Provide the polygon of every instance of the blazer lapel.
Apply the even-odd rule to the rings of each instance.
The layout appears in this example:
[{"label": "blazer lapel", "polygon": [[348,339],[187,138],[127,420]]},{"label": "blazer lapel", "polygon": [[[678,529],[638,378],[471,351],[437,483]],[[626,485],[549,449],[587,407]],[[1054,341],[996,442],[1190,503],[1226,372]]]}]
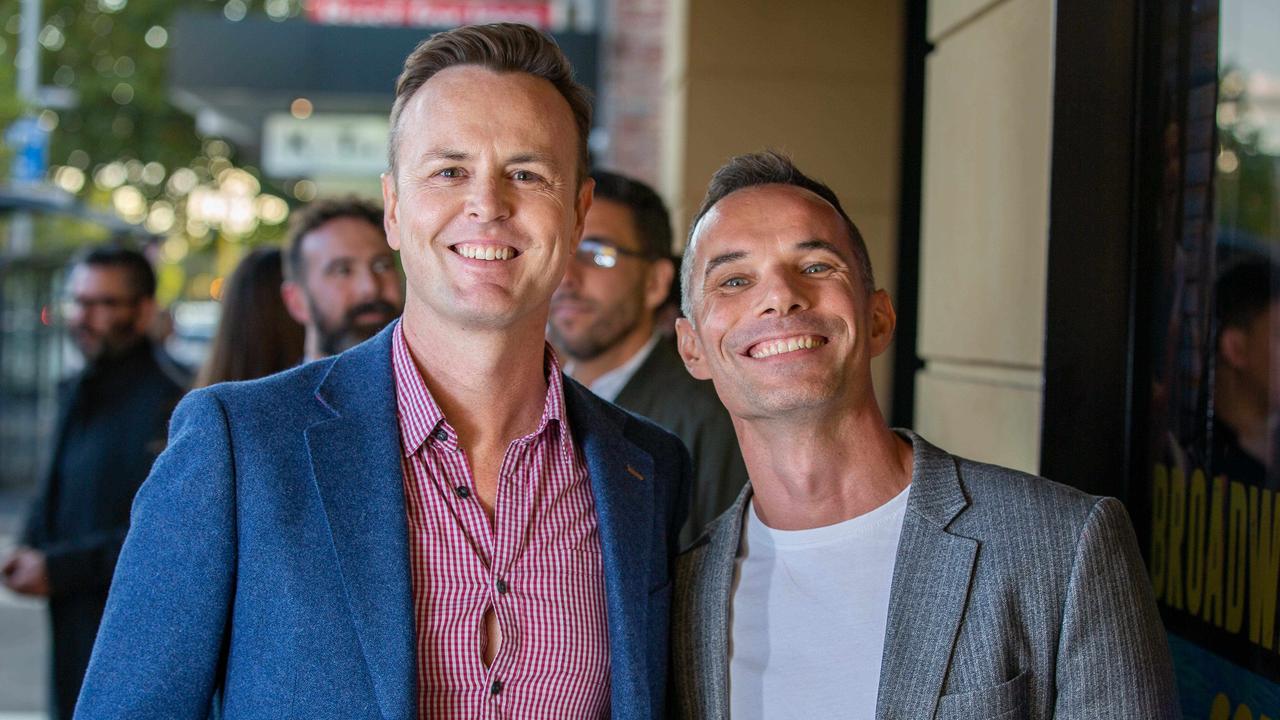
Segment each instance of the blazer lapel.
[{"label": "blazer lapel", "polygon": [[693,581],[700,586],[695,594],[699,607],[695,616],[704,619],[700,628],[692,629],[702,637],[695,645],[701,656],[697,663],[696,682],[704,686],[698,691],[703,699],[704,718],[726,720],[730,718],[729,696],[731,604],[733,584],[740,545],[744,513],[752,493],[750,482],[742,490],[731,508],[708,527],[708,544],[701,567],[701,574]]},{"label": "blazer lapel", "polygon": [[946,528],[968,503],[960,484],[953,458],[909,431],[899,431],[913,442],[913,480],[897,553],[890,596],[890,605],[879,686],[876,718],[930,718],[934,715],[968,598],[977,550],[977,541],[948,533]]},{"label": "blazer lapel", "polygon": [[317,398],[335,416],[308,427],[306,434],[315,483],[325,511],[347,599],[383,718],[407,720],[416,716],[416,683],[415,642],[400,445],[391,355],[391,326],[376,338],[338,356],[317,390]]},{"label": "blazer lapel", "polygon": [[648,657],[648,579],[650,575],[650,555],[654,513],[652,488],[653,458],[624,437],[622,427],[628,419],[624,412],[608,406],[566,376],[564,390],[572,434],[585,459],[591,482],[603,555],[612,688],[612,717],[620,720],[624,718],[649,718],[652,714]]}]

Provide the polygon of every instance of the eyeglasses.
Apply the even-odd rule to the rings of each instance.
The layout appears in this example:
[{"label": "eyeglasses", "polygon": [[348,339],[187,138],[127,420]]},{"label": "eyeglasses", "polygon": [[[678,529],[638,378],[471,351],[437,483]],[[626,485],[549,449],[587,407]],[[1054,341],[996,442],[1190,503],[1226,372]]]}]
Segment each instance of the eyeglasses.
[{"label": "eyeglasses", "polygon": [[618,247],[597,237],[584,237],[581,242],[575,256],[579,262],[603,268],[615,268],[619,256],[649,259],[647,254]]},{"label": "eyeglasses", "polygon": [[104,296],[100,297],[90,296],[78,296],[65,299],[61,304],[61,311],[64,318],[76,311],[92,312],[100,308],[109,312],[136,306],[141,299],[137,296],[123,297]]}]

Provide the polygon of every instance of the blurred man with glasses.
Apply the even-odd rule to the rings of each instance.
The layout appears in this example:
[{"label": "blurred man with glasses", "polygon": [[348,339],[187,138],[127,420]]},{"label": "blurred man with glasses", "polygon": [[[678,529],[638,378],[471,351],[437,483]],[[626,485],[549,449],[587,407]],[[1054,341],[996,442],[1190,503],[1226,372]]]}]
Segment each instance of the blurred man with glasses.
[{"label": "blurred man with glasses", "polygon": [[85,359],[84,369],[63,383],[53,453],[18,545],[3,564],[4,584],[14,593],[48,599],[52,628],[51,710],[55,719],[71,717],[103,611],[116,561],[127,530],[132,499],[164,445],[168,417],[185,389],[186,377],[149,341],[146,332],[155,314],[155,274],[144,256],[133,250],[109,246],[90,249],[74,262],[68,278],[68,295],[63,312],[69,336]]},{"label": "blurred man with glasses", "polygon": [[732,424],[710,382],[695,380],[685,370],[672,339],[655,327],[654,314],[666,301],[675,271],[671,253],[672,231],[668,212],[657,192],[637,180],[607,171],[595,170],[595,199],[586,217],[584,234],[576,255],[552,300],[549,327],[550,340],[567,357],[566,372],[599,396],[653,420],[680,437],[691,453],[696,471],[689,515],[681,534],[682,545],[694,541],[704,525],[730,506],[747,477]]}]

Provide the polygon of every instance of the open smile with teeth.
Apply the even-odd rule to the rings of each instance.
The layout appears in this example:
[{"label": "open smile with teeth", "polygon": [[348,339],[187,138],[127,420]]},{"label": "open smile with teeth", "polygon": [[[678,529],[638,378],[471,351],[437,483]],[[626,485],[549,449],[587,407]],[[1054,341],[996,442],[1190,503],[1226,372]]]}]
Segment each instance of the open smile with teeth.
[{"label": "open smile with teeth", "polygon": [[451,247],[456,253],[466,258],[489,261],[508,260],[517,257],[518,253],[513,247],[502,245],[465,243],[461,243]]},{"label": "open smile with teeth", "polygon": [[813,335],[802,335],[772,340],[762,342],[750,348],[748,352],[751,358],[760,359],[791,352],[819,347],[828,343],[825,338]]}]

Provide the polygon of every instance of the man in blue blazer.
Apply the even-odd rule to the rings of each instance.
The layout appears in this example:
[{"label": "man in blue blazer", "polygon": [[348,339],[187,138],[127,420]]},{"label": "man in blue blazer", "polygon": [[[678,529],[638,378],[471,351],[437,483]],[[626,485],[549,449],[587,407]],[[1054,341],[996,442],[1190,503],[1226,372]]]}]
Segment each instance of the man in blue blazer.
[{"label": "man in blue blazer", "polygon": [[[383,181],[388,242],[402,253],[409,291],[402,321],[344,354],[262,380],[207,388],[189,395],[175,412],[167,448],[138,496],[76,717],[80,718],[198,718],[214,707],[226,718],[414,718],[431,716],[660,718],[664,713],[671,568],[688,485],[689,458],[676,438],[564,381],[543,339],[549,299],[575,249],[592,196],[585,161],[590,108],[559,50],[541,33],[520,25],[464,27],[424,41],[406,61],[392,113],[391,169]],[[586,501],[587,517],[567,513],[576,525],[545,527],[549,517],[566,517],[565,503],[537,504],[552,476],[528,456],[539,444],[581,483],[560,485],[555,496]],[[420,384],[437,419],[419,450],[408,446],[405,418],[422,418],[424,409],[405,407],[407,377]],[[478,568],[495,573],[481,589],[483,612],[435,592],[475,593],[463,575]],[[595,611],[555,618],[558,585],[577,587]],[[598,633],[570,649],[577,665],[540,662],[561,649],[538,636],[576,643],[595,621]],[[500,563],[506,524],[519,514],[529,523]],[[456,521],[422,518],[423,504],[455,512]],[[474,530],[474,552],[444,541]],[[570,547],[557,545],[566,526],[583,532]],[[473,687],[434,680],[441,677],[484,678]],[[567,551],[587,560],[575,568],[558,563]],[[512,680],[522,662],[537,671]],[[599,575],[581,577],[594,556]],[[466,642],[441,645],[459,631]],[[459,576],[433,571],[457,566]]]}]

